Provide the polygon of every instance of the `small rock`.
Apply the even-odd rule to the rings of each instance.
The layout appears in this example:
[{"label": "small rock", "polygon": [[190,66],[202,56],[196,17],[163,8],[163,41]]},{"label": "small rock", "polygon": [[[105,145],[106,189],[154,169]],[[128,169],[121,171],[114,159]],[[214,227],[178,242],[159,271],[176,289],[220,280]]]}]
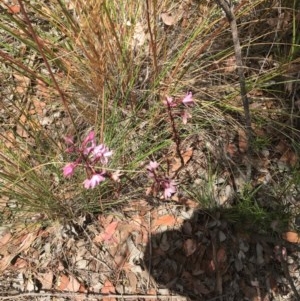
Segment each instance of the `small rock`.
[{"label": "small rock", "polygon": [[220,242],[221,242],[225,241],[227,237],[226,236],[223,231],[219,231],[219,238]]}]

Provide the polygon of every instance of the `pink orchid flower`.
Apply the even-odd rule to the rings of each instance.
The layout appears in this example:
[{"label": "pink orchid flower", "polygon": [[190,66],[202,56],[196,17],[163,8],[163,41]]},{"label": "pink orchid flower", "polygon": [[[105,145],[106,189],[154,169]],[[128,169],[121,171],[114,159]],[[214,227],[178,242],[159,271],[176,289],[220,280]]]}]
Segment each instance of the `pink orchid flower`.
[{"label": "pink orchid flower", "polygon": [[173,194],[177,191],[176,185],[177,185],[175,181],[173,180],[168,179],[164,180],[162,185],[164,189],[164,197],[165,199],[169,199],[172,195]]},{"label": "pink orchid flower", "polygon": [[[95,132],[93,131],[91,131],[87,136],[82,143],[82,147],[84,155],[88,155],[94,148],[96,144],[95,141]],[[88,145],[90,146],[87,146]]]},{"label": "pink orchid flower", "polygon": [[74,143],[73,137],[67,136],[65,138],[64,136],[65,143],[68,145],[73,145]]},{"label": "pink orchid flower", "polygon": [[173,97],[171,97],[167,96],[165,101],[163,101],[164,105],[171,107],[175,107],[177,105],[174,101],[173,103],[174,100]]},{"label": "pink orchid flower", "polygon": [[83,183],[85,188],[88,189],[92,189],[96,186],[101,182],[105,180],[104,173],[100,173],[102,174],[94,174],[90,179],[86,179]]},{"label": "pink orchid flower", "polygon": [[146,167],[149,173],[148,172],[148,176],[152,178],[155,177],[155,171],[158,167],[159,165],[160,164],[155,161],[150,161],[150,162]]},{"label": "pink orchid flower", "polygon": [[158,168],[159,164],[158,162],[154,161],[150,161],[146,168],[148,169],[146,170],[152,171]]},{"label": "pink orchid flower", "polygon": [[73,163],[68,163],[63,169],[63,173],[64,177],[66,177],[67,178],[72,176],[77,165],[76,163],[72,162]]},{"label": "pink orchid flower", "polygon": [[181,115],[183,124],[187,124],[188,119],[192,117],[192,115],[186,110],[184,110],[182,116]]},{"label": "pink orchid flower", "polygon": [[187,106],[191,106],[195,104],[195,102],[192,97],[192,92],[188,92],[184,98],[183,97],[182,103]]},{"label": "pink orchid flower", "polygon": [[99,161],[103,164],[107,164],[108,162],[108,156],[109,158],[112,154],[112,150],[111,152],[105,145],[101,144],[96,146],[95,146],[93,150],[92,151],[93,156],[94,160],[101,160]]}]

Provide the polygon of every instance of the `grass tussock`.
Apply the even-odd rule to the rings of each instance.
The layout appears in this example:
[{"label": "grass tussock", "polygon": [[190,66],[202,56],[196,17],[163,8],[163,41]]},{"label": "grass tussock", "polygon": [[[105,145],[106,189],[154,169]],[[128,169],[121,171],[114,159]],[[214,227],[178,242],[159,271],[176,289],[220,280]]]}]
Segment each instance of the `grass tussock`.
[{"label": "grass tussock", "polygon": [[[180,151],[184,152],[190,146],[202,146],[206,176],[183,170],[178,177],[188,195],[207,206],[218,204],[214,181],[225,175],[226,181],[237,176],[232,170],[241,163],[224,156],[224,152],[245,126],[229,23],[214,1],[201,2],[197,1],[105,1],[69,1],[57,0],[52,1],[18,1],[19,12],[13,13],[8,5],[2,4],[0,30],[2,37],[0,43],[1,79],[1,112],[0,173],[3,204],[21,216],[32,216],[39,212],[40,218],[71,218],[85,212],[98,212],[145,194],[148,179],[145,167],[149,160],[158,160],[168,176],[172,157],[177,155],[174,149],[174,131],[163,103],[168,95],[180,100],[190,90],[197,102],[191,117],[186,125],[182,124],[180,116],[173,115],[180,140]],[[247,91],[249,95],[256,157],[261,157],[261,151],[271,151],[268,160],[277,160],[276,148],[283,139],[288,151],[298,157],[299,122],[297,96],[299,92],[299,29],[299,9],[297,1],[287,1],[279,10],[277,1],[236,1],[235,8],[244,63]],[[106,181],[93,190],[84,189],[82,183],[86,176],[79,172],[70,179],[63,178],[62,167],[75,158],[65,152],[66,148],[64,137],[71,136],[80,144],[91,129],[95,130],[99,143],[103,143],[113,150],[113,155],[106,169],[112,172],[119,170],[122,175],[118,183]],[[271,190],[264,193],[286,196],[291,187],[298,187],[298,178],[291,173],[289,188],[282,189],[280,176],[273,182]],[[243,187],[235,187],[231,200],[244,200]],[[253,191],[257,191],[258,179],[251,179]],[[193,186],[196,180],[202,183],[199,191]],[[292,169],[299,164],[294,159]]]}]

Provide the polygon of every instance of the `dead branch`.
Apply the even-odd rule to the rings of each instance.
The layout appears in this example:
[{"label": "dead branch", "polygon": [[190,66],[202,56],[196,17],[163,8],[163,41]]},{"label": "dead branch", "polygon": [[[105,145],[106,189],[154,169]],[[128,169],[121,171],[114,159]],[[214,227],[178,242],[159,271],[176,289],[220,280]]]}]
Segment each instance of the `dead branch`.
[{"label": "dead branch", "polygon": [[240,92],[243,104],[245,119],[245,125],[247,133],[249,145],[251,146],[252,135],[251,124],[251,118],[249,106],[249,101],[247,95],[246,83],[244,73],[244,68],[242,59],[242,55],[239,37],[238,35],[238,31],[236,19],[232,5],[226,0],[214,0],[222,9],[225,13],[231,28],[232,38],[233,42],[237,68],[237,72],[239,79],[240,88]]}]

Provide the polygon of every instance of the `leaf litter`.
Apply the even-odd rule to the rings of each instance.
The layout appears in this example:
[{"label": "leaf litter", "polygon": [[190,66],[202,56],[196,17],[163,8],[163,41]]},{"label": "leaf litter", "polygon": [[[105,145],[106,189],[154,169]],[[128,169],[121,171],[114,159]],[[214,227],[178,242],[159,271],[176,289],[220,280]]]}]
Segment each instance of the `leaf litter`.
[{"label": "leaf litter", "polygon": [[[272,248],[281,241],[268,241],[265,237],[253,238],[241,230],[237,232],[220,216],[211,216],[202,211],[193,209],[193,217],[184,218],[182,212],[187,212],[189,208],[166,203],[154,207],[143,200],[133,202],[132,206],[128,206],[123,214],[117,212],[117,218],[113,215],[102,216],[73,233],[58,225],[20,236],[22,243],[13,253],[5,252],[5,247],[13,237],[6,233],[2,236],[0,249],[6,265],[2,265],[4,275],[20,273],[23,279],[29,279],[31,284],[23,284],[17,277],[12,279],[19,292],[39,292],[41,296],[48,290],[59,292],[72,292],[83,296],[87,293],[102,294],[105,300],[118,300],[114,297],[105,297],[105,295],[140,295],[143,301],[143,295],[149,295],[150,291],[156,294],[162,293],[162,288],[168,294],[189,296],[189,300],[210,299],[218,292],[228,297],[230,294],[251,300],[259,300],[259,295],[270,294],[264,289],[266,280],[273,285],[272,294],[278,291],[279,283],[275,281],[275,277],[284,277],[280,270],[281,263]],[[292,258],[297,249],[290,245],[286,245],[287,258]],[[285,237],[295,244],[299,242],[290,238],[291,233]],[[261,268],[256,271],[257,264]],[[13,260],[16,256],[20,260]],[[27,268],[30,263],[31,269]]]}]

